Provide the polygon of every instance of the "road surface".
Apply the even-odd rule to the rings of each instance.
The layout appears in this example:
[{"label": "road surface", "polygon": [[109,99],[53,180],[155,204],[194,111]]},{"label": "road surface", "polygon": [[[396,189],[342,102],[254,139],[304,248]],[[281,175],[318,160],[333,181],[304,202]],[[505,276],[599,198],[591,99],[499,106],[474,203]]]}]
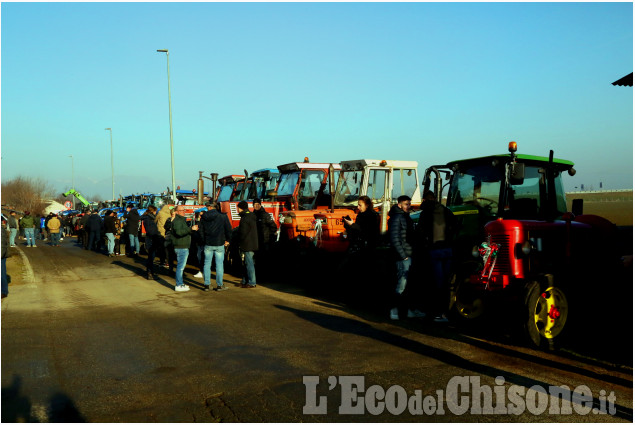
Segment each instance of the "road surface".
[{"label": "road surface", "polygon": [[[387,315],[306,292],[299,279],[294,285],[275,282],[260,284],[256,289],[241,289],[237,278],[226,275],[227,292],[201,291],[202,280],[191,277],[197,271],[188,265],[186,279],[192,290],[182,294],[173,291],[174,278],[162,272],[158,281],[145,280],[143,259],[115,258],[80,249],[71,238],[65,238],[60,248],[45,245],[13,248],[7,267],[12,278],[9,297],[2,300],[2,421],[75,422],[450,422],[481,421],[632,422],[633,381],[632,366],[569,352],[542,352],[494,338],[471,335],[452,325],[441,325],[422,319],[388,320]],[[560,400],[553,397],[555,386],[564,386]],[[623,342],[630,349],[632,336]]]}]

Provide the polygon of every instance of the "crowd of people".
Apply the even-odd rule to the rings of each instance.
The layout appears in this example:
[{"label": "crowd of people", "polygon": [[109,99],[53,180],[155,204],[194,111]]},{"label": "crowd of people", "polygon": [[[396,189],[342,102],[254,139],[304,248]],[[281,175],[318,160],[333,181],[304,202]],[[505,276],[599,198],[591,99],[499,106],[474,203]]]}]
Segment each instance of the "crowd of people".
[{"label": "crowd of people", "polygon": [[[80,214],[61,217],[52,213],[45,217],[34,217],[27,210],[19,220],[14,212],[10,213],[6,227],[9,234],[3,240],[3,275],[4,275],[6,247],[15,247],[18,233],[24,238],[27,247],[36,247],[36,240],[48,241],[51,246],[59,247],[64,236],[77,236],[77,243],[85,249],[103,253],[111,257],[123,255],[137,257],[141,250],[139,236],[142,231],[145,236],[144,246],[147,256],[145,263],[147,279],[157,279],[156,263],[174,273],[176,292],[183,292],[191,290],[184,282],[183,275],[191,249],[196,252],[196,261],[199,271],[192,277],[203,278],[203,291],[209,291],[211,286],[211,268],[215,265],[215,291],[223,291],[228,289],[223,280],[225,258],[231,243],[239,249],[243,269],[241,287],[252,288],[257,287],[255,256],[261,264],[267,264],[277,232],[277,227],[269,213],[263,209],[261,199],[254,199],[252,212],[245,200],[236,205],[241,218],[238,228],[233,231],[227,215],[221,212],[216,202],[207,202],[205,211],[197,213],[189,223],[186,219],[184,205],[162,206],[160,210],[151,205],[141,216],[133,204],[128,204],[121,219],[114,210],[107,210],[102,220],[96,209]],[[416,302],[418,296],[405,296],[407,288],[423,280],[428,287],[432,302],[426,306],[436,322],[446,322],[449,296],[448,283],[451,272],[452,246],[456,224],[452,212],[436,200],[432,192],[426,192],[416,228],[410,215],[411,199],[407,196],[400,196],[389,212],[388,235],[396,267],[394,290],[390,302],[390,318],[397,321],[404,312],[408,318],[419,318],[427,316]],[[343,219],[350,243],[346,254],[355,261],[350,262],[361,274],[372,269],[372,255],[380,240],[378,213],[374,209],[370,198],[362,195],[358,201],[358,213],[354,221],[347,217]],[[3,297],[6,296],[3,279]]]}]

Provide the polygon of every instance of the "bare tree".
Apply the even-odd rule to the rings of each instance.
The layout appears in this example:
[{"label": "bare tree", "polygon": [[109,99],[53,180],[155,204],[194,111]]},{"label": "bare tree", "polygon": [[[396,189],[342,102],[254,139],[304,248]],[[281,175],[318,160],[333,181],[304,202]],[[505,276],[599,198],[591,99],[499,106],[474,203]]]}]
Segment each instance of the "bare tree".
[{"label": "bare tree", "polygon": [[50,184],[41,178],[19,176],[1,184],[1,188],[2,206],[19,211],[30,211],[35,214],[42,214],[48,203],[47,200],[54,198],[54,190]]}]

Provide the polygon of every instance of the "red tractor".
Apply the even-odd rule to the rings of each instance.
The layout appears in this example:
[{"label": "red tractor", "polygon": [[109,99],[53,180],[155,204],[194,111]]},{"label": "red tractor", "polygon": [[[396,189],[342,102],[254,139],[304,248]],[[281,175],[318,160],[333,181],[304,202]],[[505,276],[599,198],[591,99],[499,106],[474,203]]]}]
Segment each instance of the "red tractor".
[{"label": "red tractor", "polygon": [[563,173],[576,174],[571,161],[554,158],[552,150],[548,158],[516,154],[516,143],[511,141],[508,154],[456,161],[447,165],[453,170],[447,201],[448,207],[474,217],[485,217],[484,235],[486,240],[473,248],[472,253],[478,260],[472,268],[463,263],[457,276],[452,296],[454,311],[459,317],[470,320],[478,319],[487,314],[508,319],[515,315],[520,321],[530,341],[537,346],[553,347],[555,342],[572,321],[581,324],[594,309],[600,308],[602,298],[606,295],[596,284],[619,275],[620,267],[620,255],[616,250],[618,236],[616,226],[600,216],[582,214],[581,200],[574,200],[574,213],[568,212],[562,178]]}]

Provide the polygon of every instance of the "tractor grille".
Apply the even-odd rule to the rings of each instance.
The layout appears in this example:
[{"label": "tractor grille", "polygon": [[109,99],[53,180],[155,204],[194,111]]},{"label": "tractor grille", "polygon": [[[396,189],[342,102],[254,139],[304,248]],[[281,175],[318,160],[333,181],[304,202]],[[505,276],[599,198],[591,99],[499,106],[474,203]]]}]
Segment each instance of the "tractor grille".
[{"label": "tractor grille", "polygon": [[499,245],[499,249],[497,258],[493,273],[496,274],[505,274],[507,275],[511,273],[510,262],[510,241],[509,243],[510,237],[507,235],[492,235],[491,241]]}]

